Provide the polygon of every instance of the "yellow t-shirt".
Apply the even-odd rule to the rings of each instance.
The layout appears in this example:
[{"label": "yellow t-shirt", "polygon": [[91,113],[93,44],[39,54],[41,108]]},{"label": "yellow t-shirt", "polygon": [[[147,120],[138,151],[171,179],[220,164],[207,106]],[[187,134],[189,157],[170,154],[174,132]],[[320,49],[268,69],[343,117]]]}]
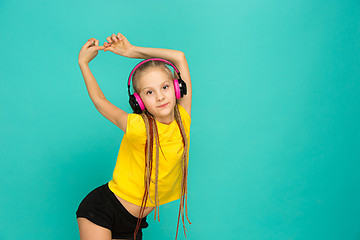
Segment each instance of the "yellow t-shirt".
[{"label": "yellow t-shirt", "polygon": [[[139,206],[141,206],[145,188],[144,184],[145,162],[145,155],[146,133],[145,124],[140,114],[128,114],[126,132],[123,137],[117,159],[115,168],[113,174],[113,178],[109,183],[109,187],[112,192],[127,201]],[[161,205],[181,198],[181,183],[182,179],[181,162],[181,158],[184,148],[182,137],[179,127],[175,119],[168,125],[156,121],[157,125],[160,145],[159,150],[158,187],[159,205]],[[190,116],[182,106],[178,104],[178,106],[186,134],[189,147],[190,145],[190,128],[191,120]],[[155,184],[150,181],[150,197],[152,202],[147,198],[146,207],[155,207]],[[153,163],[151,179],[155,182],[156,150],[155,141],[154,139]]]}]

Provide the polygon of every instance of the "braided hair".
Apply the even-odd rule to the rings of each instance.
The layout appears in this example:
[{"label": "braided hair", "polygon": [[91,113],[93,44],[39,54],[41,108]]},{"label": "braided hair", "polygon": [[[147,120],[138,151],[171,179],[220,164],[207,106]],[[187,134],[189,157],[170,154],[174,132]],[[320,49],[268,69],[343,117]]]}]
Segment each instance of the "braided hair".
[{"label": "braided hair", "polygon": [[[136,235],[139,229],[148,197],[155,206],[154,221],[158,215],[158,221],[160,221],[159,211],[158,180],[159,154],[159,146],[161,151],[162,151],[159,140],[157,125],[153,116],[145,109],[141,114],[145,124],[147,138],[145,148],[145,161],[144,184],[145,188],[139,215],[134,235],[134,239],[136,239]],[[186,238],[186,229],[184,221],[184,208],[187,220],[191,225],[187,212],[187,180],[188,158],[188,141],[177,103],[175,104],[174,111],[174,118],[177,123],[181,133],[184,147],[184,150],[180,161],[181,163],[182,180],[181,187],[181,198],[180,202],[178,220],[175,240],[177,239],[180,216],[181,215],[185,236]],[[157,67],[163,69],[173,77],[170,69],[166,67],[165,63],[157,61],[150,60],[139,67],[134,73],[134,78],[133,83],[134,91],[138,92],[137,81],[139,74],[136,73],[142,73],[151,67]],[[153,163],[154,137],[155,139],[155,183],[151,178]],[[155,185],[155,191],[154,202],[150,199],[150,181]]]}]

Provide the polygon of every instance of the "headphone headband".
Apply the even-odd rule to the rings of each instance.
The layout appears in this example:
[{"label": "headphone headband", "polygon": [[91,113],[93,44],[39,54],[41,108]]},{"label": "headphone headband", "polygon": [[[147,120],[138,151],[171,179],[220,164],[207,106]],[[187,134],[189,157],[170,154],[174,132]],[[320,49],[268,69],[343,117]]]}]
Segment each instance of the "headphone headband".
[{"label": "headphone headband", "polygon": [[181,78],[180,73],[179,71],[174,64],[171,63],[171,62],[161,58],[148,58],[150,59],[146,59],[137,64],[133,69],[130,74],[128,81],[128,94],[131,95],[130,92],[130,85],[132,78],[132,76],[135,71],[138,67],[146,62],[150,61],[151,60],[161,61],[166,63],[172,66],[177,73],[179,77],[180,80]]}]

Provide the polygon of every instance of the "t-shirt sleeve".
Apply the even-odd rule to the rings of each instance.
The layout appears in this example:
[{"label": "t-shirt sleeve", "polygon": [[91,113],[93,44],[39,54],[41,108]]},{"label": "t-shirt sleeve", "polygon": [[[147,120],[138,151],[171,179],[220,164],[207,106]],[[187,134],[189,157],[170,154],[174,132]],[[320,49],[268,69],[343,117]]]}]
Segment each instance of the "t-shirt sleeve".
[{"label": "t-shirt sleeve", "polygon": [[125,135],[130,139],[136,141],[144,141],[144,138],[146,141],[146,129],[144,121],[140,114],[129,113],[131,114],[128,114],[126,131]]},{"label": "t-shirt sleeve", "polygon": [[179,104],[178,105],[179,110],[182,120],[182,121],[184,125],[187,132],[191,131],[190,130],[191,120],[191,118],[187,111]]}]

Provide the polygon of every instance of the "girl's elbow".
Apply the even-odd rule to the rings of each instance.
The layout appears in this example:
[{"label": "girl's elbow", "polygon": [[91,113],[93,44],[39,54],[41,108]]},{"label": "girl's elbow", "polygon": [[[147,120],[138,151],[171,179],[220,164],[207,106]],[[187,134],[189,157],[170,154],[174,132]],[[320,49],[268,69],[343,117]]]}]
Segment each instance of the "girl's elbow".
[{"label": "girl's elbow", "polygon": [[179,50],[179,56],[183,58],[185,58],[185,53],[184,52]]}]

